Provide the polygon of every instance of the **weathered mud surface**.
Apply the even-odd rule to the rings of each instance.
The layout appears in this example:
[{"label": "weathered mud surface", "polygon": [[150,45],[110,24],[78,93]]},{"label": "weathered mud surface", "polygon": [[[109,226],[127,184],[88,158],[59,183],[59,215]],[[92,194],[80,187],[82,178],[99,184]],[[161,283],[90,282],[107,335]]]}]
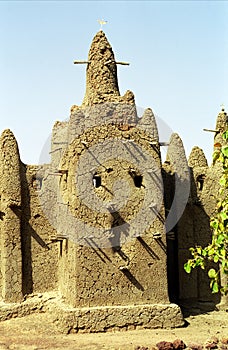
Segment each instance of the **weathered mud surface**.
[{"label": "weathered mud surface", "polygon": [[72,350],[78,349],[93,350],[134,350],[139,346],[142,348],[154,349],[157,343],[163,341],[172,342],[176,339],[181,339],[188,347],[200,349],[200,345],[206,349],[210,349],[207,343],[212,343],[217,337],[217,344],[212,345],[212,348],[216,348],[226,350],[228,349],[228,325],[228,313],[224,311],[215,311],[186,318],[186,327],[166,330],[162,329],[146,330],[136,330],[124,332],[106,333],[98,333],[88,334],[84,333],[64,335],[60,333],[52,322],[52,318],[46,313],[33,314],[25,317],[11,319],[0,323],[0,350],[6,349],[31,350],[42,350],[46,349],[51,350],[67,349]]}]

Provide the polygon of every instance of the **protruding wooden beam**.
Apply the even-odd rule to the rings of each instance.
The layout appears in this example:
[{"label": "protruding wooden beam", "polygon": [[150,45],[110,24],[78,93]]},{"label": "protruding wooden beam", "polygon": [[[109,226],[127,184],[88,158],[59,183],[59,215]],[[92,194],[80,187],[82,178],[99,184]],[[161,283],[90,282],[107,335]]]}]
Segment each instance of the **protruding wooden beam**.
[{"label": "protruding wooden beam", "polygon": [[130,65],[130,63],[124,62],[116,62],[112,60],[108,60],[110,61],[107,61],[103,64],[106,65],[107,65],[111,63],[114,63],[122,65]]},{"label": "protruding wooden beam", "polygon": [[50,239],[50,243],[48,244],[52,243],[65,240],[69,238],[68,237],[64,235],[59,235],[59,234],[55,236],[51,236]]},{"label": "protruding wooden beam", "polygon": [[169,146],[169,142],[159,142],[159,145],[162,146]]},{"label": "protruding wooden beam", "polygon": [[62,147],[58,148],[57,148],[51,151],[49,151],[49,154],[51,154],[57,151],[62,150]]},{"label": "protruding wooden beam", "polygon": [[65,169],[62,169],[58,170],[58,173],[63,174],[67,174],[68,172],[69,171]]},{"label": "protruding wooden beam", "polygon": [[116,64],[125,65],[130,65],[130,63],[126,62],[115,62]]},{"label": "protruding wooden beam", "polygon": [[[121,65],[130,65],[130,63],[126,62],[116,62],[112,60],[110,60],[106,62],[105,61],[104,65],[107,65],[111,63],[115,63]],[[73,64],[87,64],[91,63],[91,61],[77,60],[73,62],[75,63]]]},{"label": "protruding wooden beam", "polygon": [[74,61],[74,64],[88,64],[91,62],[89,61],[78,60]]},{"label": "protruding wooden beam", "polygon": [[156,239],[161,239],[162,238],[162,234],[159,232],[154,232],[153,234],[153,238]]},{"label": "protruding wooden beam", "polygon": [[211,132],[216,133],[220,132],[218,131],[220,130],[216,130],[208,129],[204,128],[203,131]]}]

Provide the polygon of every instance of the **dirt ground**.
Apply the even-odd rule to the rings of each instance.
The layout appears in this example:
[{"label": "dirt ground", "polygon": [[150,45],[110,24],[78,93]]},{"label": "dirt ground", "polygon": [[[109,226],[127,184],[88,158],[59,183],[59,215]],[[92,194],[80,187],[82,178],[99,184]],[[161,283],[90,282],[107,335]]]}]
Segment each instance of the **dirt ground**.
[{"label": "dirt ground", "polygon": [[[148,347],[149,350],[153,348],[158,341],[173,341],[178,338],[183,340],[186,345],[196,344],[205,345],[208,340],[217,337],[220,341],[225,338],[228,340],[228,312],[224,311],[214,311],[198,315],[186,317],[186,326],[182,328],[170,329],[139,330],[131,331],[88,334],[84,333],[64,335],[59,332],[52,323],[51,318],[46,313],[34,314],[21,318],[14,318],[0,323],[0,350],[12,349],[27,350],[45,350],[43,349],[54,350],[64,349],[71,350],[81,349],[92,350],[133,350],[138,346]],[[222,349],[228,349],[228,344],[222,346]]]}]

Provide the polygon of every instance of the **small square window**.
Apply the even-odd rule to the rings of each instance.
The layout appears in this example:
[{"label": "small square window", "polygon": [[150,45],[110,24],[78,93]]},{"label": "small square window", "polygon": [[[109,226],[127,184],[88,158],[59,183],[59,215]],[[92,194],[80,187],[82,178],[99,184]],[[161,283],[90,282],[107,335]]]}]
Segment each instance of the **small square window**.
[{"label": "small square window", "polygon": [[93,185],[96,189],[97,188],[101,186],[101,177],[97,175],[94,175],[93,178]]}]

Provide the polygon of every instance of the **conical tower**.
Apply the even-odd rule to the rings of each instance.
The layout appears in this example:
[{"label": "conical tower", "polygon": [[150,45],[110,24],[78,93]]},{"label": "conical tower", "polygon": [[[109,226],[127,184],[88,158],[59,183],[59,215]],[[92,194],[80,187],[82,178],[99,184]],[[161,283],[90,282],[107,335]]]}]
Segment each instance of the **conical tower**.
[{"label": "conical tower", "polygon": [[117,73],[117,69],[114,54],[111,46],[106,37],[104,32],[101,30],[94,37],[89,51],[86,75],[86,91],[82,106],[90,106],[94,104],[102,103],[107,102],[113,102],[117,100],[120,95],[118,84]]}]

